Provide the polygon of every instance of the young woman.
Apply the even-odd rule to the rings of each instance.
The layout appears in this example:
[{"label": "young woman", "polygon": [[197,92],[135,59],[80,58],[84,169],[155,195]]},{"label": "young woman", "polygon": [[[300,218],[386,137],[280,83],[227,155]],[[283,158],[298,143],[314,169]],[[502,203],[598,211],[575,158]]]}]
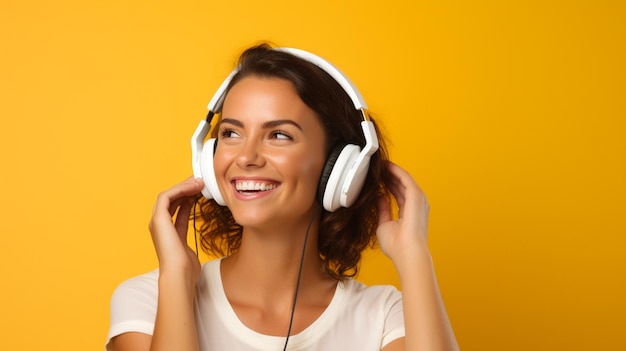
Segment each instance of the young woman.
[{"label": "young woman", "polygon": [[[272,350],[458,350],[438,288],[426,239],[429,208],[423,192],[407,172],[388,161],[382,137],[376,135],[374,121],[368,116],[359,93],[332,65],[309,53],[260,45],[243,52],[238,66],[210,103],[210,109],[219,112],[219,121],[202,153],[202,161],[197,160],[199,150],[194,150],[194,176],[159,194],[149,226],[159,261],[159,269],[120,284],[113,297],[107,350],[167,350]],[[393,262],[401,279],[402,293],[390,286],[366,286],[351,279],[356,274],[362,251],[375,242]],[[186,245],[187,226],[196,201],[200,242],[204,250],[222,258],[201,265],[195,252]],[[392,217],[392,197],[399,207],[398,219]],[[201,124],[199,140],[209,128]],[[355,168],[354,184],[349,183]]]}]

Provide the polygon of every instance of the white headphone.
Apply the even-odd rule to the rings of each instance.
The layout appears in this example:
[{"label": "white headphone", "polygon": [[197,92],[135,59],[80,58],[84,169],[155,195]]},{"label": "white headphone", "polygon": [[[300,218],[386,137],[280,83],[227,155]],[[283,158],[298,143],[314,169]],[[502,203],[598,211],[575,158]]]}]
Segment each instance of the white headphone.
[{"label": "white headphone", "polygon": [[[336,80],[350,97],[356,109],[362,112],[363,118],[361,125],[365,137],[366,143],[362,150],[358,145],[352,144],[339,145],[330,153],[320,179],[318,190],[318,199],[326,210],[332,212],[341,207],[349,207],[356,201],[366,179],[371,156],[379,149],[378,140],[374,125],[369,119],[367,112],[367,106],[361,94],[351,81],[337,68],[327,61],[316,55],[299,49],[289,48],[277,48],[273,50],[286,52],[316,65]],[[210,123],[215,113],[221,109],[225,98],[225,91],[234,75],[239,71],[236,67],[222,83],[208,104],[209,112],[206,119],[200,122],[191,139],[193,173],[195,178],[201,178],[205,184],[202,193],[205,198],[214,200],[220,205],[225,206],[225,202],[217,183],[213,165],[213,158],[217,143],[217,138],[211,138],[204,142],[210,131],[211,127]]]}]

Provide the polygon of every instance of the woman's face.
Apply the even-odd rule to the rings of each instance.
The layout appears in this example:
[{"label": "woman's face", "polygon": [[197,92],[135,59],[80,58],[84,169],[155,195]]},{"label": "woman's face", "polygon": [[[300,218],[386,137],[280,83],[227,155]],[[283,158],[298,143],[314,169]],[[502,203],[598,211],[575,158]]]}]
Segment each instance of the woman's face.
[{"label": "woman's face", "polygon": [[316,114],[300,99],[291,82],[282,79],[248,76],[236,83],[226,97],[223,107],[214,164],[217,181],[226,203],[238,224],[247,227],[261,227],[265,225],[279,225],[283,227],[309,221],[317,206],[315,198],[319,179],[325,162],[326,144],[324,129]]}]

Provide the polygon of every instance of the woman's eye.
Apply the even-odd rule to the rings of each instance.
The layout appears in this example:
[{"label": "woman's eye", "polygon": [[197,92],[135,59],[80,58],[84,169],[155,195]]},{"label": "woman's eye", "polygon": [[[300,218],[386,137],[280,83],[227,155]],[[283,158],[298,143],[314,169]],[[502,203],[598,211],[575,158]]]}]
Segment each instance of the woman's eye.
[{"label": "woman's eye", "polygon": [[225,128],[220,131],[219,136],[221,138],[234,138],[238,136],[238,135],[234,130]]},{"label": "woman's eye", "polygon": [[292,140],[292,137],[288,134],[282,131],[276,131],[272,132],[272,137],[279,140]]}]

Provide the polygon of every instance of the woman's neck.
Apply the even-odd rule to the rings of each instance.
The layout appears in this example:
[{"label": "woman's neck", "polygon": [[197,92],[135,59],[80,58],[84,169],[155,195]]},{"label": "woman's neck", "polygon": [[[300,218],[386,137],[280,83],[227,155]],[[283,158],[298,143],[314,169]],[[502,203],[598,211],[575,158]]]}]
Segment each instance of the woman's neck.
[{"label": "woman's neck", "polygon": [[[304,226],[275,228],[271,230],[262,230],[250,228],[244,228],[241,245],[237,252],[222,261],[222,278],[228,293],[232,296],[244,291],[253,291],[260,300],[281,300],[285,302],[285,298],[293,296],[297,281],[308,224]],[[319,284],[326,285],[335,283],[323,269],[317,246],[319,222],[317,217],[310,226],[302,265],[301,292],[308,289],[314,290]]]}]

